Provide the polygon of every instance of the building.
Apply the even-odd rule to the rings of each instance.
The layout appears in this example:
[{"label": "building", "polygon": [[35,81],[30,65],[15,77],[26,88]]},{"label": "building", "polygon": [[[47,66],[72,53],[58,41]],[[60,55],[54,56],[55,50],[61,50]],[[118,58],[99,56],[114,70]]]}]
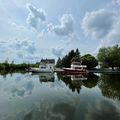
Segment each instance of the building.
[{"label": "building", "polygon": [[53,59],[41,59],[40,64],[40,66],[45,66],[46,68],[54,70],[55,64],[55,60]]}]

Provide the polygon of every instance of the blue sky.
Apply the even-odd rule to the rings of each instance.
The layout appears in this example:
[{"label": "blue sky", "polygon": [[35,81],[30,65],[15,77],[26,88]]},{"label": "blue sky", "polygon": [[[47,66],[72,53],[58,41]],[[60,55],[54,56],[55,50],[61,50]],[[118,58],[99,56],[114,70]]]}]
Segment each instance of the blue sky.
[{"label": "blue sky", "polygon": [[100,47],[107,46],[111,46],[115,44],[120,44],[120,32],[119,34],[120,28],[120,0],[4,0],[0,0],[0,41],[0,63],[6,60],[18,62],[33,62],[38,61],[42,58],[53,58],[57,59],[59,56],[61,57],[65,55],[69,50],[79,48],[81,55],[88,53],[96,55]]}]

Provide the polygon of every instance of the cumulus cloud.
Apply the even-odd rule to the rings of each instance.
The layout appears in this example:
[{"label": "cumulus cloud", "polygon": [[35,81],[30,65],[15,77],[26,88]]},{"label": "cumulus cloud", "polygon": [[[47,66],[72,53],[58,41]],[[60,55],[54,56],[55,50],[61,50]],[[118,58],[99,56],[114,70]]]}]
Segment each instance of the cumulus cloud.
[{"label": "cumulus cloud", "polygon": [[55,56],[59,57],[63,55],[63,53],[64,49],[62,48],[52,48],[52,52]]},{"label": "cumulus cloud", "polygon": [[102,43],[107,44],[118,44],[120,43],[119,39],[120,37],[119,33],[120,29],[120,15],[118,13],[112,12],[108,10],[102,9],[95,11],[87,13],[86,13],[84,18],[83,19],[82,23],[82,27],[86,35],[88,35],[96,39],[98,39],[102,41]]},{"label": "cumulus cloud", "polygon": [[102,9],[100,9],[100,10],[87,13],[86,13],[84,18],[83,19],[82,23],[82,27],[86,34],[88,35],[92,35],[92,37],[99,39],[103,38],[109,33],[113,26],[115,21],[115,14],[112,12]]},{"label": "cumulus cloud", "polygon": [[74,32],[74,26],[73,28],[74,22],[74,20],[71,14],[65,14],[60,18],[59,23],[60,21],[60,25],[55,25],[55,26],[51,24],[48,25],[48,30],[50,30],[54,31],[55,34],[61,36],[66,36]]},{"label": "cumulus cloud", "polygon": [[13,28],[17,31],[26,31],[26,30],[25,26],[19,25],[14,22],[10,22],[12,28]]},{"label": "cumulus cloud", "polygon": [[9,46],[12,47],[13,47],[19,50],[22,50],[27,52],[31,54],[34,54],[36,50],[34,42],[33,42],[29,40],[24,39],[26,40],[22,40],[20,41],[18,40],[14,42],[15,43]]},{"label": "cumulus cloud", "polygon": [[120,28],[120,17],[117,17],[117,19],[112,30],[111,31],[107,36],[106,39],[110,42],[108,43],[115,44],[120,44],[120,32],[119,34]]},{"label": "cumulus cloud", "polygon": [[115,106],[115,104],[111,102],[106,100],[101,100],[103,101],[98,102],[96,106],[95,104],[94,110],[92,106],[89,106],[88,108],[88,112],[87,112],[85,117],[86,119],[87,120],[106,120],[106,115],[107,117],[107,119],[112,120],[116,120],[120,119],[119,113],[119,109]]},{"label": "cumulus cloud", "polygon": [[120,5],[120,0],[112,0],[112,3],[115,4]]},{"label": "cumulus cloud", "polygon": [[27,3],[27,7],[29,11],[29,13],[27,19],[27,23],[32,27],[36,29],[37,29],[37,27],[40,21],[45,21],[46,19],[46,12],[42,9],[38,9],[33,6],[34,5],[28,4]]}]

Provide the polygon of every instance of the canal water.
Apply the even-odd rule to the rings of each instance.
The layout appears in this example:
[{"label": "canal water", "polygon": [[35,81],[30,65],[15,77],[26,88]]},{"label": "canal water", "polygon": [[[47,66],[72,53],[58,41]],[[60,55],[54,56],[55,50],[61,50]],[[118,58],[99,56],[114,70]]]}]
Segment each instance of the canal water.
[{"label": "canal water", "polygon": [[18,73],[13,73],[15,74],[0,75],[0,120],[120,120],[120,74],[90,74],[86,76],[76,75],[78,76],[70,75],[62,75],[58,73],[50,74],[51,73],[45,74],[38,74],[24,73],[26,74]]}]

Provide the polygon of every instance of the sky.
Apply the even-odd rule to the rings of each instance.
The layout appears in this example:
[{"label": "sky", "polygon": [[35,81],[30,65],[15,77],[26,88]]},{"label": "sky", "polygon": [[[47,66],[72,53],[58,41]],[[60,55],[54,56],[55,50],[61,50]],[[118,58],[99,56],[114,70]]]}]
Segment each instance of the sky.
[{"label": "sky", "polygon": [[0,62],[7,60],[11,62],[12,61],[19,63],[25,62],[29,63],[38,61],[42,58],[52,58],[57,59],[58,57],[62,57],[72,49],[79,48],[81,55],[88,54],[88,53],[96,56],[99,48],[113,45],[118,44],[120,45],[120,32],[119,34],[120,28],[120,0],[4,0],[0,0],[0,58]]}]

